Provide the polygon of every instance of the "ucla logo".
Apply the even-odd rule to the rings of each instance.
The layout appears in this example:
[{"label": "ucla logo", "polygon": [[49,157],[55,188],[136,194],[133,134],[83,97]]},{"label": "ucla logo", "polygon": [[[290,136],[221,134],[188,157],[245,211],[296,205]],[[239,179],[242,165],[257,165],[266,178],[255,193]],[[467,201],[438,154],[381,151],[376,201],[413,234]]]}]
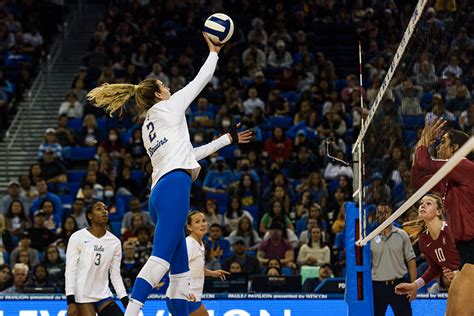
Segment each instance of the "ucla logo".
[{"label": "ucla logo", "polygon": [[94,251],[99,252],[104,252],[104,248],[100,245],[101,246],[94,245]]}]

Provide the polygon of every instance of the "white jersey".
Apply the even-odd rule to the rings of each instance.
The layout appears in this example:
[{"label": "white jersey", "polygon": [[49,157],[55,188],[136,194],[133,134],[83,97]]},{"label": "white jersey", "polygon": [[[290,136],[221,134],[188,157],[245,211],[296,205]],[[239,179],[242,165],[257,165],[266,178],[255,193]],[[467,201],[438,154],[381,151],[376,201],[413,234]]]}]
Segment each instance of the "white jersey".
[{"label": "white jersey", "polygon": [[192,237],[188,236],[186,240],[191,277],[190,282],[190,288],[189,293],[194,294],[197,301],[201,301],[203,290],[205,278],[204,272],[205,258],[205,249],[204,244],[201,244]]},{"label": "white jersey", "polygon": [[225,135],[207,145],[194,148],[192,146],[185,114],[186,109],[208,83],[212,77],[215,70],[218,59],[217,53],[211,52],[206,61],[193,81],[180,90],[175,93],[167,100],[161,101],[157,103],[147,111],[146,118],[142,127],[142,135],[144,146],[151,160],[153,168],[152,179],[152,188],[162,176],[171,171],[177,169],[184,169],[191,170],[193,182],[197,177],[200,170],[199,160],[205,157],[230,143],[229,138]]},{"label": "white jersey", "polygon": [[122,253],[120,240],[111,233],[107,231],[105,235],[100,238],[96,237],[89,232],[86,227],[71,235],[67,248],[66,257],[65,284],[65,289],[66,295],[74,295],[76,303],[86,303],[97,302],[108,297],[112,296],[109,286],[109,276],[115,290],[120,299],[128,295],[127,294],[120,273],[120,268]]}]

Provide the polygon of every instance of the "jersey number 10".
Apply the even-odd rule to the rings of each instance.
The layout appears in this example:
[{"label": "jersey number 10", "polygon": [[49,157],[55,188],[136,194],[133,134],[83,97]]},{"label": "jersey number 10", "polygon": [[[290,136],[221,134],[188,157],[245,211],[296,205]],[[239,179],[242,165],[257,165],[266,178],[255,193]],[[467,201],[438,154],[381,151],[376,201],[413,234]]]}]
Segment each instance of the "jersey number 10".
[{"label": "jersey number 10", "polygon": [[442,248],[438,248],[434,250],[436,256],[439,262],[443,262],[446,261],[445,254],[444,256],[443,250]]}]

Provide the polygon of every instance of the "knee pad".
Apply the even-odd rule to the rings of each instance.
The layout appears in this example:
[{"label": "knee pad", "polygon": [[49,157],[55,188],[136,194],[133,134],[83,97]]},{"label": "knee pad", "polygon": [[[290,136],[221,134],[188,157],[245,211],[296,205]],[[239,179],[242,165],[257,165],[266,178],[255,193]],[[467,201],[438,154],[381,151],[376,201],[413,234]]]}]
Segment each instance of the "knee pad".
[{"label": "knee pad", "polygon": [[145,264],[139,273],[137,277],[146,280],[154,288],[158,287],[159,283],[164,275],[166,274],[169,269],[170,265],[167,261],[155,256],[150,256]]},{"label": "knee pad", "polygon": [[189,300],[190,273],[189,271],[179,274],[170,275],[170,282],[166,294],[167,297],[171,299],[176,299]]},{"label": "knee pad", "polygon": [[122,311],[119,307],[115,302],[113,302],[109,304],[103,309],[98,313],[98,316],[111,316],[124,315]]}]

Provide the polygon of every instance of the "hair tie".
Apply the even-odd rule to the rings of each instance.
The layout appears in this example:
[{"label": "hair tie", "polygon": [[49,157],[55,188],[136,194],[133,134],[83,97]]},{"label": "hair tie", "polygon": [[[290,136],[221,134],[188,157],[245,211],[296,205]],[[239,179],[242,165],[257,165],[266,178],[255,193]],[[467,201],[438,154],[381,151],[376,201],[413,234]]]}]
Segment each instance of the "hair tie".
[{"label": "hair tie", "polygon": [[135,85],[133,86],[134,88],[134,93],[136,93],[138,89],[139,85]]}]

